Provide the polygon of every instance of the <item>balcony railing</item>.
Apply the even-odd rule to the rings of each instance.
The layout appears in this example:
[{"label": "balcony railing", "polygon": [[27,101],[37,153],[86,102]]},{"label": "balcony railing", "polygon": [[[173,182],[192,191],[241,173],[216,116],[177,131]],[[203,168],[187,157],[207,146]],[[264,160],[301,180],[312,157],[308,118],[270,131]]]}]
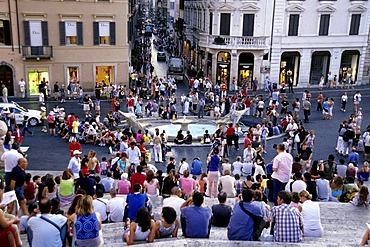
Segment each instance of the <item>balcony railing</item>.
[{"label": "balcony railing", "polygon": [[227,46],[231,48],[232,47],[237,49],[240,48],[246,48],[253,49],[264,48],[267,46],[266,43],[266,37],[260,37],[238,36],[226,36],[208,35],[204,34],[206,35],[201,35],[200,43],[202,43],[205,45],[214,47],[215,46]]},{"label": "balcony railing", "polygon": [[42,58],[50,59],[53,58],[53,47],[51,46],[22,46],[22,56],[24,60],[27,59],[36,59],[38,60]]}]

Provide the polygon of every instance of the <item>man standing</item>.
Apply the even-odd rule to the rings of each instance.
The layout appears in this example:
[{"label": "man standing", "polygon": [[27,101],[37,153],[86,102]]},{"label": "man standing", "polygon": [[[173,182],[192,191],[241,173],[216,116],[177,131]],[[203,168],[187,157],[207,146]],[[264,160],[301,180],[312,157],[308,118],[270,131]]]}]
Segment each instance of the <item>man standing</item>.
[{"label": "man standing", "polygon": [[57,80],[54,85],[54,97],[56,101],[58,100],[59,96],[59,91],[60,93],[58,82]]},{"label": "man standing", "polygon": [[273,207],[272,212],[272,222],[274,225],[274,242],[299,242],[302,240],[302,236],[303,222],[302,217],[298,210],[294,207],[290,207],[291,198],[290,194],[286,191],[280,191],[277,198],[278,206]]},{"label": "man standing", "polygon": [[2,99],[4,103],[8,103],[8,90],[4,84],[2,84]]},{"label": "man standing", "polygon": [[201,97],[198,103],[199,105],[198,118],[204,118],[205,101],[203,98],[202,98]]},{"label": "man standing", "polygon": [[273,185],[274,191],[273,195],[275,207],[276,206],[278,205],[278,195],[280,191],[284,189],[286,185],[289,181],[292,170],[293,159],[292,155],[286,152],[285,149],[285,145],[280,143],[277,147],[277,151],[278,153],[275,157],[273,161],[273,172],[272,176],[273,180]]},{"label": "man standing", "polygon": [[141,154],[140,149],[136,146],[136,142],[132,142],[131,141],[130,146],[127,150],[127,152],[128,160],[130,165],[133,164],[138,165],[140,162],[141,158]]},{"label": "man standing", "polygon": [[22,77],[18,83],[19,90],[21,94],[21,97],[24,98],[25,98],[26,84],[23,78]]},{"label": "man standing", "polygon": [[162,141],[159,135],[160,134],[155,134],[153,138],[153,143],[154,155],[154,159],[156,163],[160,163],[163,162],[162,157]]},{"label": "man standing", "polygon": [[67,169],[70,169],[72,172],[74,180],[75,179],[79,178],[79,172],[81,168],[81,164],[80,159],[81,152],[79,150],[75,150],[74,152],[73,150],[73,156],[70,160]]},{"label": "man standing", "polygon": [[24,186],[26,178],[26,175],[25,170],[27,167],[28,163],[27,159],[23,158],[19,158],[17,166],[16,165],[12,170],[10,176],[10,190],[14,190],[18,201],[20,205],[22,212],[24,215],[28,215],[28,212],[26,206],[26,201],[24,193]]},{"label": "man standing", "polygon": [[307,123],[309,122],[309,118],[311,106],[311,104],[309,100],[309,98],[307,98],[303,101],[302,106],[304,112],[304,116],[305,116],[304,122]]},{"label": "man standing", "polygon": [[116,189],[112,189],[109,191],[111,198],[107,204],[107,211],[109,214],[109,221],[112,222],[121,222],[123,221],[125,206],[125,202],[123,197],[117,197],[116,194],[117,194]]},{"label": "man standing", "polygon": [[18,162],[19,159],[23,158],[23,155],[18,152],[19,145],[17,143],[13,143],[10,151],[6,151],[2,156],[1,158],[4,162],[5,174],[5,178],[4,176],[6,186],[5,188],[5,192],[8,192],[10,189],[10,175],[12,171],[13,168],[17,166]]},{"label": "man standing", "polygon": [[327,81],[328,79],[327,86],[329,88],[330,88],[332,84],[334,77],[331,73],[331,72],[330,70],[327,76]]},{"label": "man standing", "polygon": [[193,196],[189,196],[189,198],[182,204],[181,209],[181,223],[183,231],[183,235],[188,238],[208,238],[210,234],[212,213],[210,207],[202,207],[204,200],[203,195],[199,192],[194,192]]},{"label": "man standing", "polygon": [[32,246],[45,247],[53,246],[58,247],[62,247],[63,245],[61,237],[61,234],[59,229],[53,225],[53,223],[61,228],[66,224],[67,220],[65,216],[58,214],[51,214],[52,206],[52,202],[48,199],[42,199],[39,203],[39,210],[42,216],[37,216],[29,218],[28,225],[32,231],[33,235]]},{"label": "man standing", "polygon": [[242,201],[235,204],[233,214],[231,217],[230,222],[228,226],[228,240],[236,240],[253,241],[254,229],[254,221],[249,214],[252,214],[257,217],[258,216],[263,217],[262,212],[260,208],[252,204],[252,202],[254,199],[254,192],[249,189],[244,189],[242,192]]}]

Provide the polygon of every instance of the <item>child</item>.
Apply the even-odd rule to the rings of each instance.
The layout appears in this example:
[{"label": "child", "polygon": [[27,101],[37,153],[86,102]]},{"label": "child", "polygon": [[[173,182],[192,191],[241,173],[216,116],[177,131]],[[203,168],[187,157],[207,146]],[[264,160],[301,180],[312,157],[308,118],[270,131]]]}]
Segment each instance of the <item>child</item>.
[{"label": "child", "polygon": [[179,225],[176,212],[172,207],[163,207],[162,210],[161,220],[156,221],[154,225],[153,233],[155,236],[155,238],[161,238],[170,237],[176,238],[177,236],[178,229]]},{"label": "child", "polygon": [[33,182],[31,180],[32,175],[29,173],[27,173],[26,176],[26,181],[25,179],[26,185],[24,191],[25,198],[27,201],[27,205],[32,203],[35,202],[36,186],[37,185]]},{"label": "child", "polygon": [[100,162],[101,170],[101,175],[106,175],[107,173],[107,167],[108,169],[107,164],[107,158],[105,157],[103,157],[101,163]]},{"label": "child", "polygon": [[60,199],[58,197],[54,197],[56,198],[51,199],[52,209],[51,214],[57,214],[64,215],[64,211],[60,209]]},{"label": "child", "polygon": [[242,186],[242,182],[240,180],[240,176],[239,174],[235,174],[235,184],[236,194],[238,197],[241,193],[243,189]]},{"label": "child", "polygon": [[300,198],[298,192],[292,192],[291,195],[291,202],[289,206],[292,207],[294,207],[298,209]]},{"label": "child", "polygon": [[96,99],[94,103],[96,114],[96,115],[100,115],[100,100],[98,99]]},{"label": "child", "polygon": [[207,182],[207,173],[202,173],[200,179],[198,183],[199,185],[198,189],[200,193],[202,193],[204,195],[206,190]]}]

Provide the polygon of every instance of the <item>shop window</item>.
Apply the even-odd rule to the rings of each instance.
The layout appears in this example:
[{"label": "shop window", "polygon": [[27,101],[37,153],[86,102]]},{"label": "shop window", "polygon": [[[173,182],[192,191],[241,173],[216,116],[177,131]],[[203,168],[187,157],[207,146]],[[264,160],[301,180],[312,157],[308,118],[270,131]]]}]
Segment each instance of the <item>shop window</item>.
[{"label": "shop window", "polygon": [[10,25],[9,20],[0,20],[0,44],[8,45],[12,45],[11,44]]},{"label": "shop window", "polygon": [[231,14],[229,13],[221,13],[220,26],[220,35],[225,35],[229,36],[230,34],[230,30]]},{"label": "shop window", "polygon": [[361,14],[352,14],[351,19],[350,30],[349,35],[358,35],[359,33],[360,22],[361,18]]},{"label": "shop window", "polygon": [[27,69],[28,86],[29,94],[31,95],[35,95],[39,94],[39,85],[42,81],[45,85],[46,82],[49,82],[49,71],[48,67],[31,67]]},{"label": "shop window", "polygon": [[299,20],[299,16],[300,18],[299,14],[290,14],[289,19],[289,23],[288,36],[297,36],[298,34]]},{"label": "shop window", "polygon": [[94,38],[94,45],[115,45],[116,43],[116,33],[115,22],[94,22],[93,24]]},{"label": "shop window", "polygon": [[320,18],[319,35],[320,36],[327,36],[329,31],[330,15],[331,14],[322,14]]}]

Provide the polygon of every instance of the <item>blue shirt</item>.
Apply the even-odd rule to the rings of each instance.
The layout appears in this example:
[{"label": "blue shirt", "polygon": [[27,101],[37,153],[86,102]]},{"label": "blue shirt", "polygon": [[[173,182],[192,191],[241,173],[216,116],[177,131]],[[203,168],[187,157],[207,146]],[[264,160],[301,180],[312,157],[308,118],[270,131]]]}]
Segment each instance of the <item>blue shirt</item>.
[{"label": "blue shirt", "polygon": [[209,163],[209,171],[218,171],[219,169],[220,157],[217,155],[212,155]]},{"label": "blue shirt", "polygon": [[191,174],[195,175],[199,175],[202,174],[202,163],[201,161],[196,159],[196,161],[195,159],[192,163]]},{"label": "blue shirt", "polygon": [[186,223],[186,233],[187,237],[192,238],[206,238],[208,235],[208,229],[212,213],[211,209],[208,207],[207,207],[188,206],[181,209],[181,214],[183,218],[184,216]]},{"label": "blue shirt", "polygon": [[[229,224],[227,228],[228,232],[228,240],[236,240],[253,241],[253,237],[254,223],[253,219],[246,214],[240,207],[239,203],[236,203],[234,207],[233,214],[231,217]],[[246,210],[255,215],[263,217],[262,213],[260,208],[248,202],[243,202],[243,205]]]},{"label": "blue shirt", "polygon": [[359,160],[359,155],[358,153],[353,151],[354,152],[349,153],[348,157],[348,161],[354,163],[354,164],[358,164]]},{"label": "blue shirt", "polygon": [[129,206],[127,215],[130,220],[133,221],[136,217],[137,212],[141,207],[145,206],[147,201],[148,201],[148,196],[145,194],[139,193],[130,194],[128,195],[127,196],[126,202]]}]

